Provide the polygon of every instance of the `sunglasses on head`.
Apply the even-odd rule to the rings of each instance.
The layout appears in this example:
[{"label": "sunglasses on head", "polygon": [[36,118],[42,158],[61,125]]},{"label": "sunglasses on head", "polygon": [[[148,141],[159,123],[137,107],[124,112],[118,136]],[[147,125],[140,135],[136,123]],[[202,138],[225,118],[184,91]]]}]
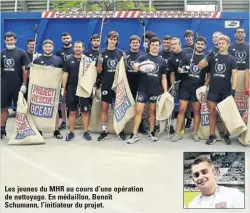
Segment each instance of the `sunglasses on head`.
[{"label": "sunglasses on head", "polygon": [[194,178],[197,178],[201,175],[199,174],[206,175],[208,173],[208,169],[204,169],[204,170],[199,171],[201,172],[196,172],[192,174]]}]

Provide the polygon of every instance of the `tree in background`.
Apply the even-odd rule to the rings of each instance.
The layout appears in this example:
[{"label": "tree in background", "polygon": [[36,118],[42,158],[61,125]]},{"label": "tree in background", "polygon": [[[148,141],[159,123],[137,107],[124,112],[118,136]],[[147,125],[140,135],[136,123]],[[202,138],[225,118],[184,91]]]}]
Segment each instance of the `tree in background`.
[{"label": "tree in background", "polygon": [[111,0],[84,0],[70,1],[60,0],[57,0],[53,1],[52,6],[53,10],[58,11],[76,12],[77,11],[104,11],[123,10],[123,11],[134,10],[152,11],[156,10],[154,8],[150,8],[146,5],[140,1],[126,0],[121,1]]}]

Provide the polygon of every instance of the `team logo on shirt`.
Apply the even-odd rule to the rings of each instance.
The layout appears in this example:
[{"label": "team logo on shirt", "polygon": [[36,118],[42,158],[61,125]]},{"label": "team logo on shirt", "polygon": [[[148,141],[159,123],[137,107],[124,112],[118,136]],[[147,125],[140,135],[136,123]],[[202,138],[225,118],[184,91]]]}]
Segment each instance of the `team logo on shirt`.
[{"label": "team logo on shirt", "polygon": [[108,68],[108,72],[115,72],[117,64],[118,64],[118,60],[116,59],[108,59],[107,64]]},{"label": "team logo on shirt", "polygon": [[65,61],[71,57],[72,55],[71,54],[69,55],[62,53],[64,54],[63,59]]},{"label": "team logo on shirt", "polygon": [[200,71],[201,71],[198,67],[198,66],[193,63],[192,62],[190,69],[190,71],[189,76],[197,78],[199,78]]},{"label": "team logo on shirt", "polygon": [[225,77],[225,74],[224,74],[226,70],[226,67],[225,63],[221,63],[217,62],[215,65],[215,72],[214,76],[223,77]]},{"label": "team logo on shirt", "polygon": [[10,57],[12,58],[4,58],[4,71],[14,71],[15,62],[14,58]]},{"label": "team logo on shirt", "polygon": [[237,50],[235,53],[235,57],[238,63],[240,60],[240,62],[245,61],[246,57],[247,57],[247,53],[245,51],[241,51]]},{"label": "team logo on shirt", "polygon": [[135,61],[130,59],[126,60],[125,62],[128,69],[128,72],[133,72],[134,71],[134,67]]},{"label": "team logo on shirt", "polygon": [[201,71],[198,67],[198,65],[196,65],[193,63],[192,62],[190,72],[193,74],[197,75],[200,74],[200,70]]},{"label": "team logo on shirt", "polygon": [[108,93],[108,91],[104,90],[102,93],[102,95],[107,95]]}]

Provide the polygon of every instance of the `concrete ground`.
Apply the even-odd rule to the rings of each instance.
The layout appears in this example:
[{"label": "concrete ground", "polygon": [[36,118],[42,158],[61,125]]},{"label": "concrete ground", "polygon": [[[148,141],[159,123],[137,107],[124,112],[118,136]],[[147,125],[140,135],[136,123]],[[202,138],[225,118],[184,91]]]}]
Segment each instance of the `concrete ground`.
[{"label": "concrete ground", "polygon": [[[45,133],[46,145],[28,146],[12,146],[8,145],[8,139],[2,140],[0,144],[1,162],[1,170],[0,175],[1,186],[0,213],[52,213],[56,212],[65,213],[83,212],[118,213],[164,213],[168,212],[172,213],[197,212],[192,210],[183,209],[183,152],[200,152],[204,151],[209,152],[226,152],[241,151],[246,152],[246,168],[249,168],[250,149],[241,145],[240,143],[234,140],[232,145],[228,146],[221,142],[218,142],[211,146],[204,145],[204,141],[198,142],[193,142],[190,138],[190,133],[187,133],[184,139],[176,143],[170,142],[166,135],[161,136],[156,144],[149,141],[146,136],[142,136],[141,141],[133,145],[129,145],[124,142],[117,139],[118,138],[111,134],[108,140],[101,142],[97,142],[98,134],[93,134],[93,140],[89,142],[84,141],[81,137],[81,132],[77,131],[75,140],[71,142],[52,138],[52,133]],[[91,200],[92,194],[97,192],[81,193],[90,196],[90,200],[83,200],[79,201],[88,207],[90,202],[93,208],[95,203],[102,203],[103,208],[94,209],[92,208],[84,209],[70,208],[72,209],[46,208],[31,209],[25,208],[21,209],[5,208],[5,198],[6,194],[14,195],[17,192],[6,192],[8,187],[39,187],[59,186],[78,187],[112,187],[112,192],[98,193],[104,195],[112,194],[112,200]],[[63,202],[61,201],[48,199],[48,194],[58,195],[69,194],[69,192],[49,192],[49,188],[47,192],[26,192],[18,194],[37,195],[45,195],[45,200],[40,202]],[[115,187],[143,187],[143,192],[114,192]],[[243,210],[221,210],[220,212],[231,213],[229,212],[246,213],[250,213],[249,202],[246,202],[247,209]],[[15,121],[15,117],[9,118],[7,129],[9,137],[14,127]],[[246,200],[250,201],[249,190],[249,181],[246,181]],[[246,180],[249,180],[249,172],[246,172]],[[76,200],[66,201],[76,204]],[[199,213],[208,212],[205,210],[199,210]],[[73,192],[70,194],[78,194],[81,192]],[[217,212],[214,209],[209,212]],[[23,204],[28,201],[22,201]]]}]

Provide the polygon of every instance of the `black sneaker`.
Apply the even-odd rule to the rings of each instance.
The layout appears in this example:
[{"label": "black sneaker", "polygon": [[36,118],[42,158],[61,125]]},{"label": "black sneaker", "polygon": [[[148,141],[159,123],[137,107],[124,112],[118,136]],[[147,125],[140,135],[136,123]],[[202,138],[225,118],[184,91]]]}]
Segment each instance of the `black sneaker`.
[{"label": "black sneaker", "polygon": [[63,134],[62,136],[59,130],[55,130],[53,134],[53,136],[57,139],[63,139]]},{"label": "black sneaker", "polygon": [[126,140],[126,136],[123,130],[118,136],[118,138],[124,141]]},{"label": "black sneaker", "polygon": [[66,141],[69,141],[74,139],[75,138],[75,134],[72,132],[68,132],[70,133],[67,133],[66,137]]},{"label": "black sneaker", "polygon": [[216,137],[214,135],[210,135],[207,141],[206,142],[207,145],[211,145],[216,142]]},{"label": "black sneaker", "polygon": [[175,134],[175,131],[173,125],[171,125],[169,130],[169,134]]},{"label": "black sneaker", "polygon": [[186,125],[185,123],[185,128],[190,128],[192,123],[192,118],[187,118]]},{"label": "black sneaker", "polygon": [[102,141],[106,139],[107,139],[108,134],[107,133],[106,131],[101,131],[101,133],[99,137],[98,136],[98,141]]},{"label": "black sneaker", "polygon": [[6,131],[5,130],[1,130],[1,139],[4,139],[7,135]]},{"label": "black sneaker", "polygon": [[66,129],[66,122],[63,121],[60,125],[59,128],[59,130],[63,130]]},{"label": "black sneaker", "polygon": [[226,145],[231,145],[231,141],[229,137],[229,134],[226,134],[223,136],[223,140]]}]

